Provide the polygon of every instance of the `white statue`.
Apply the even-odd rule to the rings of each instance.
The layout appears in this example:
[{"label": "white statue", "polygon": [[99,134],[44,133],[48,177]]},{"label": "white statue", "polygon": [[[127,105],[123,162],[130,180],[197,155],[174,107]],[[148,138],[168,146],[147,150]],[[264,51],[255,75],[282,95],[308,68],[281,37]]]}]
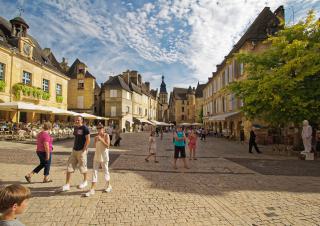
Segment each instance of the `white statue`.
[{"label": "white statue", "polygon": [[301,136],[302,136],[303,143],[304,147],[304,151],[301,152],[301,154],[311,153],[309,152],[311,152],[312,132],[312,128],[307,120],[304,120],[303,123],[303,128]]}]

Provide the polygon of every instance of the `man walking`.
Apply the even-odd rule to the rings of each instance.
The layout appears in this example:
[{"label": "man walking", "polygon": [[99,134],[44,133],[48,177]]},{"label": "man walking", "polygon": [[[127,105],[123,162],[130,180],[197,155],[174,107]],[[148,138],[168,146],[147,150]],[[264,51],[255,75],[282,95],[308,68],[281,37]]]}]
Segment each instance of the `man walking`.
[{"label": "man walking", "polygon": [[71,173],[73,173],[77,167],[78,168],[79,168],[81,174],[83,174],[83,182],[77,187],[81,189],[82,189],[86,187],[88,183],[87,180],[87,149],[90,143],[90,133],[88,127],[83,124],[83,118],[80,116],[76,116],[75,119],[75,124],[74,131],[73,135],[75,136],[73,150],[69,158],[67,166],[66,183],[62,188],[62,191],[69,191],[70,189],[70,185]]},{"label": "man walking", "polygon": [[252,127],[250,132],[249,145],[249,153],[252,153],[252,147],[254,147],[257,153],[261,153],[257,145],[255,140],[256,138],[256,136],[254,132],[254,127]]},{"label": "man walking", "polygon": [[178,127],[177,131],[174,134],[174,143],[175,147],[174,154],[174,169],[177,169],[177,162],[178,158],[180,158],[182,159],[184,164],[184,168],[189,169],[189,168],[186,162],[186,155],[185,151],[186,137],[184,132],[183,132],[181,127]]}]

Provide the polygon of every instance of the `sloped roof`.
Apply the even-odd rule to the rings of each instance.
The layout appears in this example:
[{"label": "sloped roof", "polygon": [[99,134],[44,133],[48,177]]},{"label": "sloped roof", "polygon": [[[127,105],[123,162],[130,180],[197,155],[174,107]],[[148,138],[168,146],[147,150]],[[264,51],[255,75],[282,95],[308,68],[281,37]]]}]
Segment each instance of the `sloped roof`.
[{"label": "sloped roof", "polygon": [[103,86],[103,87],[107,87],[108,86],[112,88],[114,87],[115,88],[121,88],[130,92],[131,92],[131,90],[129,86],[124,82],[123,78],[119,75],[118,76],[114,76],[109,78],[109,80],[104,83]]},{"label": "sloped roof", "polygon": [[204,97],[203,96],[203,89],[205,88],[206,84],[198,84],[195,92],[195,96],[198,98]]},{"label": "sloped roof", "polygon": [[187,96],[188,90],[187,88],[182,88],[174,87],[173,90],[173,97],[176,99],[183,100],[187,100]]},{"label": "sloped roof", "polygon": [[[70,67],[67,72],[67,75],[71,78],[76,78],[77,74],[77,65],[81,64],[85,64],[82,62],[77,58],[74,62]],[[85,77],[88,78],[92,78],[96,79],[95,78],[90,72],[86,70]]]},{"label": "sloped roof", "polygon": [[131,90],[140,94],[142,94],[142,92],[141,88],[135,85],[134,82],[133,84],[131,81],[129,85]]},{"label": "sloped roof", "polygon": [[[27,34],[26,37],[30,39],[34,45],[33,54],[32,59],[38,63],[46,66],[60,73],[64,74],[64,73],[52,52],[48,52],[47,49],[42,49],[37,40],[32,37],[32,36]],[[6,48],[14,48],[18,49],[18,38],[14,37],[11,36],[11,31],[12,27],[11,23],[4,18],[0,16],[0,35],[2,38],[2,40],[0,40],[0,45]],[[19,18],[15,18],[17,22]],[[25,24],[25,21],[20,17],[24,22]],[[18,50],[16,54],[19,54]]]}]

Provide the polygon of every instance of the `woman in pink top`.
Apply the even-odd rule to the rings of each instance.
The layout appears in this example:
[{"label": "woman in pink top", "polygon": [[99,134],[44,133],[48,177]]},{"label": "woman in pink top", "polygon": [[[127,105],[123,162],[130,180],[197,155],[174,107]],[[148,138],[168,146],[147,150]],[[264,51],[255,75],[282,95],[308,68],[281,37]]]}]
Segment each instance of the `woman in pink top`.
[{"label": "woman in pink top", "polygon": [[44,169],[44,176],[43,183],[53,182],[52,181],[49,177],[50,165],[51,165],[52,149],[53,151],[52,144],[53,140],[51,136],[49,135],[49,131],[52,127],[51,123],[50,122],[46,122],[43,126],[43,131],[40,132],[37,136],[37,148],[36,152],[39,158],[40,162],[40,164],[31,172],[25,176],[25,178],[30,184],[31,182],[31,178],[35,173],[37,174],[43,167]]},{"label": "woman in pink top", "polygon": [[188,141],[189,139],[188,145],[190,153],[189,161],[190,159],[191,161],[193,156],[193,160],[197,160],[197,158],[195,156],[196,146],[197,140],[197,136],[194,129],[192,129],[188,136]]}]

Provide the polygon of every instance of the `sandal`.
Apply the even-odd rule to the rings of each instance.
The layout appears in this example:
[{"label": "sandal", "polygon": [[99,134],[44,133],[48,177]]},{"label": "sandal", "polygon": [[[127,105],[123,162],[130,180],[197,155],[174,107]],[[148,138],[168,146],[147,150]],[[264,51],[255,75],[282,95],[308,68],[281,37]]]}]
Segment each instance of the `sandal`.
[{"label": "sandal", "polygon": [[54,181],[51,179],[46,179],[48,180],[43,180],[43,183],[50,183]]},{"label": "sandal", "polygon": [[155,163],[159,163],[159,161],[154,161]]},{"label": "sandal", "polygon": [[144,160],[147,162],[149,162],[149,160],[147,159]]},{"label": "sandal", "polygon": [[29,184],[30,182],[31,184],[31,177],[26,175],[25,178]]}]

